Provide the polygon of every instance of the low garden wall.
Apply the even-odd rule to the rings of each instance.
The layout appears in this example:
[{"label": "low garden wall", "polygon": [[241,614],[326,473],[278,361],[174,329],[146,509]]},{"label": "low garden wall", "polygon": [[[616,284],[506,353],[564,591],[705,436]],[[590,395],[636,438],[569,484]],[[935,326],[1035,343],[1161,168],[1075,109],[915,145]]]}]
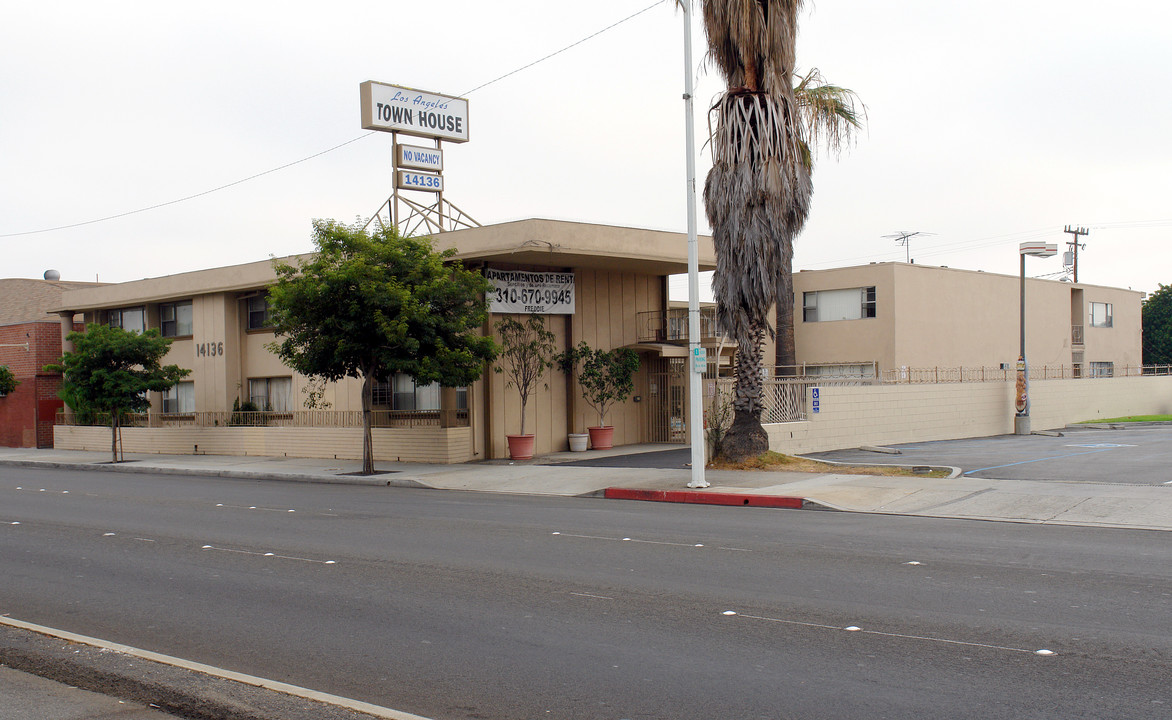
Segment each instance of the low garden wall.
[{"label": "low garden wall", "polygon": [[[871,445],[880,445],[1008,434],[1014,432],[1013,382],[966,382],[931,384],[831,385],[818,386],[818,413],[813,411],[811,391],[807,391],[806,421],[765,425],[772,450],[789,454],[817,452]],[[1172,413],[1172,376],[1143,376],[1110,378],[1040,380],[1031,382],[1031,425],[1034,430],[1061,428],[1070,423],[1122,416]]]},{"label": "low garden wall", "polygon": [[[127,428],[121,430],[124,453],[135,453],[281,456],[354,460],[362,458],[362,428],[232,427]],[[374,459],[384,461],[443,463],[461,463],[474,459],[471,427],[442,428],[434,426],[406,428],[372,428]],[[109,451],[111,440],[109,427],[55,425],[54,430],[55,448],[71,450]]]}]

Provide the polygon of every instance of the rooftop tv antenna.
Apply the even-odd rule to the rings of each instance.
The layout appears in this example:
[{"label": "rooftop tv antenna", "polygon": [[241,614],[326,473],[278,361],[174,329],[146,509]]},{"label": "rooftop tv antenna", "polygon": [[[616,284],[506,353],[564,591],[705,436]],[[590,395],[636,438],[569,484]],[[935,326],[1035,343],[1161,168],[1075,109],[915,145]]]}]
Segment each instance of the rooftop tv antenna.
[{"label": "rooftop tv antenna", "polygon": [[896,233],[884,236],[885,239],[893,239],[906,249],[906,262],[910,263],[910,238],[917,236],[935,235],[934,233],[919,231],[896,231]]}]

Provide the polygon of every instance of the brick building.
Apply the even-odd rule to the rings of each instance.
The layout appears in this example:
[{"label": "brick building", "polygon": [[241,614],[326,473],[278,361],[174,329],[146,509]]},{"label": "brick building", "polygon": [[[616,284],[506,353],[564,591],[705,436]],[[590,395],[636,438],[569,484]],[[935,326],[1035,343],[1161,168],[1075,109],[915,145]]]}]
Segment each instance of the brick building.
[{"label": "brick building", "polygon": [[13,393],[0,398],[0,446],[17,447],[53,447],[53,418],[64,403],[56,396],[61,387],[60,374],[44,372],[44,365],[60,360],[64,336],[72,329],[82,330],[83,325],[73,322],[73,316],[62,317],[47,310],[60,305],[61,294],[66,290],[93,286],[98,283],[63,282],[59,280],[13,279],[0,279],[0,365],[9,367],[20,384]]}]

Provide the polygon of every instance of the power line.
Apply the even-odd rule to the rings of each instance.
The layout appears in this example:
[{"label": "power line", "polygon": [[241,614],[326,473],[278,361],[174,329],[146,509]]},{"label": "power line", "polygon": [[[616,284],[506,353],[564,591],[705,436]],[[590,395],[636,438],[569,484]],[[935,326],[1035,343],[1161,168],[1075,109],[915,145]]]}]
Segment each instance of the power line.
[{"label": "power line", "polygon": [[[334,151],[375,134],[374,130],[314,154],[226,184],[180,198],[133,210],[75,223],[35,230],[0,234],[0,239],[46,233],[90,225],[146,212],[188,201],[220,191],[303,163]],[[548,60],[623,24],[661,4],[658,1],[608,26],[556,51],[465,92],[461,96],[466,96]]]}]

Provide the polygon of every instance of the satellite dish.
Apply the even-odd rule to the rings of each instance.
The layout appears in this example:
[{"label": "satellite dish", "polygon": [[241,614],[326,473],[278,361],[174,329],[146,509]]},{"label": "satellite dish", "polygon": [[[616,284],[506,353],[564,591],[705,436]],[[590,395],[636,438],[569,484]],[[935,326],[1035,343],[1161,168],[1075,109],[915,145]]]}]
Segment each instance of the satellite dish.
[{"label": "satellite dish", "polygon": [[45,271],[43,276],[45,280],[50,281],[60,281],[61,275],[59,271],[52,269],[50,269]]}]

